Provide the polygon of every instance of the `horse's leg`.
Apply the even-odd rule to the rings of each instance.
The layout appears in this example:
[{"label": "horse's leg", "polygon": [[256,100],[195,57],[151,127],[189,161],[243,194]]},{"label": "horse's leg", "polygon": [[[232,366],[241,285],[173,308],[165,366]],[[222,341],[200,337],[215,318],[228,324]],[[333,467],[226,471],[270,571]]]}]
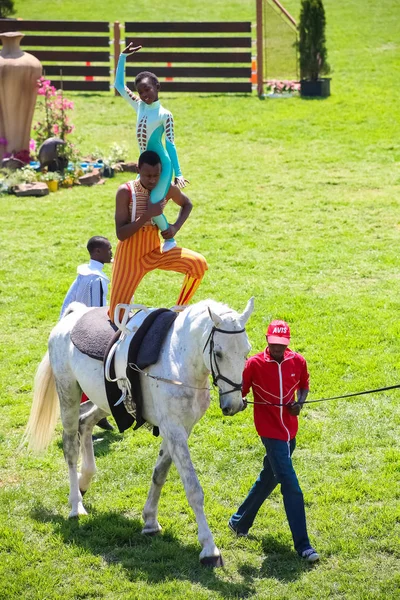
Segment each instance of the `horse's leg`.
[{"label": "horse's leg", "polygon": [[69,382],[65,371],[63,377],[56,380],[57,391],[60,399],[61,418],[63,427],[63,448],[64,456],[68,466],[70,486],[69,503],[71,507],[69,518],[76,517],[80,515],[86,515],[87,513],[83,505],[81,493],[79,489],[77,466],[79,454],[79,435],[78,431],[81,393],[81,389],[71,373]]},{"label": "horse's leg", "polygon": [[78,476],[79,484],[79,488],[82,495],[86,492],[89,487],[91,481],[96,472],[95,458],[93,449],[92,432],[94,427],[99,420],[108,414],[103,410],[92,404],[89,411],[80,416],[79,423],[79,428],[81,448],[82,458],[81,472]]},{"label": "horse's leg", "polygon": [[168,450],[167,442],[164,439],[161,444],[159,453],[152,477],[152,481],[146,503],[142,513],[145,524],[142,533],[145,534],[153,535],[161,531],[161,527],[158,522],[157,516],[158,512],[158,504],[162,488],[165,482],[171,465],[172,459]]},{"label": "horse's leg", "polygon": [[175,464],[183,483],[188,501],[195,514],[198,527],[198,538],[202,548],[200,555],[200,561],[203,565],[212,566],[223,566],[223,561],[219,550],[215,544],[213,537],[208,525],[204,511],[204,494],[193,465],[188,446],[188,435],[183,426],[174,425],[168,424],[168,426],[160,427],[160,431],[167,443],[169,452]]}]

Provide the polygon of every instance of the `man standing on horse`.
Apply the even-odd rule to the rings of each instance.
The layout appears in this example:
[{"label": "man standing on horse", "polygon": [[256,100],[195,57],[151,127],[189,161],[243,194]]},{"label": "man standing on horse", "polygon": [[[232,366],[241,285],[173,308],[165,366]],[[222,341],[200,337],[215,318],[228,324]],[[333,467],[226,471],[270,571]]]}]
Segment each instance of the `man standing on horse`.
[{"label": "man standing on horse", "polygon": [[116,233],[119,241],[117,245],[112,274],[110,306],[109,315],[113,321],[116,306],[120,303],[129,304],[139,284],[146,273],[159,269],[183,273],[185,277],[177,302],[177,308],[188,304],[198,287],[208,267],[205,258],[200,254],[184,248],[175,247],[163,254],[157,227],[152,222],[152,218],[161,214],[168,200],[172,200],[181,208],[177,220],[161,233],[164,240],[172,239],[186,221],[192,209],[192,202],[176,185],[171,184],[164,200],[155,204],[150,203],[150,194],[157,184],[161,174],[161,162],[159,157],[154,151],[144,151],[139,158],[139,178],[120,186],[117,192],[115,217]]},{"label": "man standing on horse", "polygon": [[[248,359],[243,374],[243,398],[252,390],[254,397],[254,420],[256,429],[266,450],[263,469],[249,492],[247,497],[228,523],[231,530],[240,536],[246,536],[261,506],[279,483],[286,513],[297,553],[308,562],[316,562],[320,557],[311,545],[308,537],[303,495],[293,466],[291,457],[296,445],[296,436],[298,429],[298,416],[309,392],[309,378],[306,361],[303,356],[289,349],[290,331],[288,324],[283,321],[277,320],[271,322],[267,330],[267,348],[262,352]],[[297,390],[297,402],[293,401]]]}]

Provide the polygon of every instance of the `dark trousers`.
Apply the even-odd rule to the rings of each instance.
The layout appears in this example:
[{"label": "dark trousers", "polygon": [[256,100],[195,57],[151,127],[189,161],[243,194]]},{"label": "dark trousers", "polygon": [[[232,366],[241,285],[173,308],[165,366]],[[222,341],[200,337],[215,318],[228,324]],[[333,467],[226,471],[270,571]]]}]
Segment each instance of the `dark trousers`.
[{"label": "dark trousers", "polygon": [[279,439],[261,438],[266,450],[266,454],[264,458],[264,466],[246,499],[231,518],[231,523],[237,532],[246,533],[252,525],[259,509],[278,484],[280,484],[285,509],[296,551],[300,554],[305,550],[311,547],[307,533],[305,512],[303,495],[293,466],[291,457],[296,445],[295,437],[289,443]]}]

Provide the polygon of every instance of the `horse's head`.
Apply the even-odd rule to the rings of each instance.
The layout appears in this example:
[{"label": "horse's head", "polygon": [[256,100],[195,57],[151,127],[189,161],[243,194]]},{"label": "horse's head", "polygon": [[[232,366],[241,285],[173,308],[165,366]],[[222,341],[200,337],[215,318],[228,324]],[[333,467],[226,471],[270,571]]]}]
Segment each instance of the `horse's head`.
[{"label": "horse's head", "polygon": [[219,392],[220,406],[224,415],[233,415],[243,409],[242,390],[242,376],[246,358],[251,348],[245,329],[245,325],[254,309],[254,298],[250,298],[242,315],[224,306],[222,311],[208,307],[208,311],[213,325],[204,348],[204,355],[207,368],[211,371],[214,385],[218,387]]}]

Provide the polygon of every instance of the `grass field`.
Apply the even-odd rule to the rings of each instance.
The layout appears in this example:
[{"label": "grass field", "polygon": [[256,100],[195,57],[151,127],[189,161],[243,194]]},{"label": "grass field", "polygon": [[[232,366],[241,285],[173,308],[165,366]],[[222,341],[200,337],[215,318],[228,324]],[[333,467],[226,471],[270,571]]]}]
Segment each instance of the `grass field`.
[{"label": "grass field", "polygon": [[[107,235],[115,246],[113,211],[115,191],[125,178],[119,176],[96,188],[65,190],[42,199],[1,197],[0,223],[0,379],[0,599],[223,599],[234,598],[285,599],[400,599],[400,396],[398,391],[351,400],[311,405],[302,412],[294,463],[304,492],[310,537],[323,558],[314,569],[302,564],[294,553],[280,495],[277,490],[260,511],[249,539],[233,539],[226,522],[259,472],[263,454],[249,410],[233,418],[222,418],[216,400],[191,436],[191,453],[205,493],[206,514],[227,566],[214,572],[199,566],[196,522],[189,508],[176,469],[172,469],[160,503],[161,536],[147,540],[140,535],[141,516],[159,443],[148,431],[106,434],[96,445],[98,475],[85,499],[90,515],[77,522],[67,520],[68,477],[61,450],[61,426],[46,456],[36,457],[17,450],[30,410],[32,379],[78,263],[86,262],[85,242],[93,234]],[[161,94],[161,100],[175,115],[176,141],[184,175],[192,182],[188,190],[195,207],[188,223],[177,236],[180,243],[205,254],[210,267],[196,298],[212,297],[242,311],[250,294],[256,297],[256,309],[247,329],[255,352],[263,349],[265,328],[270,318],[285,318],[293,328],[293,348],[307,356],[314,398],[399,383],[399,212],[400,112],[397,93],[399,70],[398,9],[392,1],[371,2],[326,0],[328,50],[332,71],[332,96],[325,100],[258,100],[256,96],[201,96]],[[120,99],[107,94],[70,94],[75,103],[75,138],[85,153],[95,146],[107,149],[114,140],[128,144],[131,161],[137,156],[132,109]],[[15,4],[23,18],[138,20],[167,18],[160,0],[111,7],[103,0],[94,5],[69,1],[21,0]],[[170,20],[255,19],[253,0],[186,2],[168,2]],[[140,286],[136,300],[153,305],[174,305],[182,278],[174,274],[152,273]],[[287,0],[284,5],[297,17],[299,1]]]}]

